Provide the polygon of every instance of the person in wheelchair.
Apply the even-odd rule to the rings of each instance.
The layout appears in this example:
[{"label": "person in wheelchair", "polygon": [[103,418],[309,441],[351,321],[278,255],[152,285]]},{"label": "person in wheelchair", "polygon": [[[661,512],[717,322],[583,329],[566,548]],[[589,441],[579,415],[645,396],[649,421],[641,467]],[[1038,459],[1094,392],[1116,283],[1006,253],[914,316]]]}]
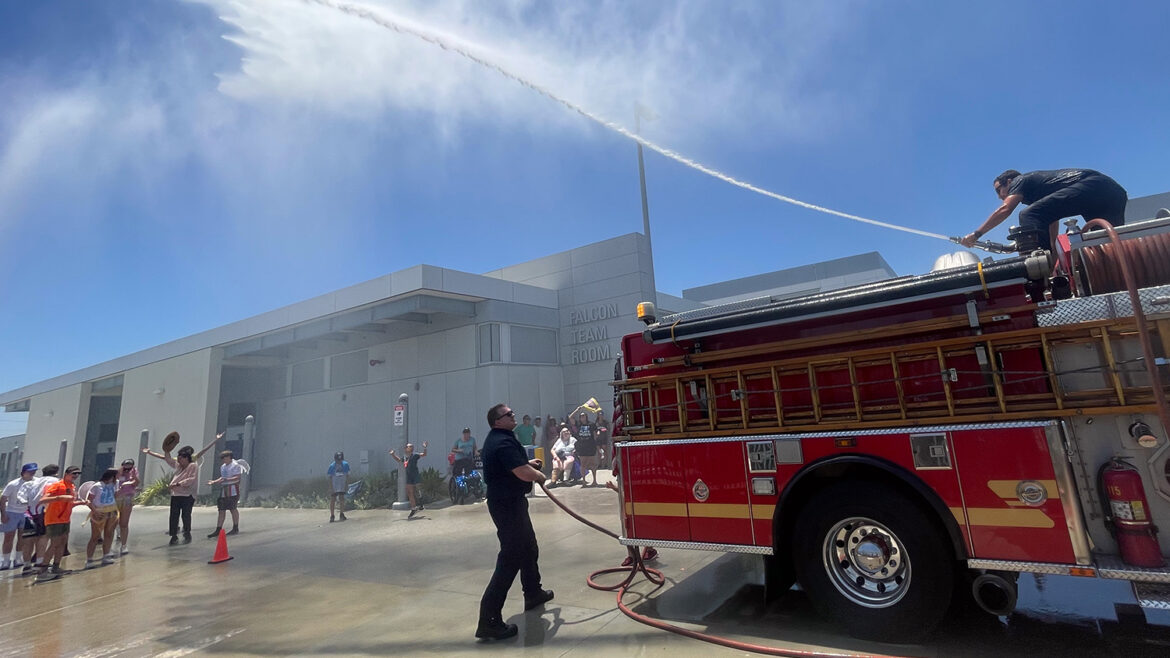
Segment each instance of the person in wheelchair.
[{"label": "person in wheelchair", "polygon": [[474,467],[474,461],[478,452],[475,438],[471,436],[471,432],[470,428],[464,428],[462,432],[462,437],[456,440],[452,448],[450,453],[453,458],[452,465],[452,476],[466,475],[470,474]]}]

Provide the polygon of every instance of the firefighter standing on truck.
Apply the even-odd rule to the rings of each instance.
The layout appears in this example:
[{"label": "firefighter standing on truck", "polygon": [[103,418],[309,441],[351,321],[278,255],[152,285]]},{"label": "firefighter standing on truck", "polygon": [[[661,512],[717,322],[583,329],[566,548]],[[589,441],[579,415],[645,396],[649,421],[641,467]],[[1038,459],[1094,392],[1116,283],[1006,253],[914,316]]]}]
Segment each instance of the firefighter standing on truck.
[{"label": "firefighter standing on truck", "polygon": [[997,195],[1004,202],[976,230],[962,238],[960,242],[964,247],[970,247],[985,234],[1007,219],[1021,202],[1029,207],[1020,213],[1020,227],[1036,231],[1039,247],[1050,251],[1058,229],[1059,220],[1081,214],[1086,221],[1100,217],[1115,226],[1124,225],[1124,214],[1128,199],[1126,191],[1110,177],[1090,169],[1067,169],[1035,171],[1024,174],[1010,168],[994,179],[993,186]]}]

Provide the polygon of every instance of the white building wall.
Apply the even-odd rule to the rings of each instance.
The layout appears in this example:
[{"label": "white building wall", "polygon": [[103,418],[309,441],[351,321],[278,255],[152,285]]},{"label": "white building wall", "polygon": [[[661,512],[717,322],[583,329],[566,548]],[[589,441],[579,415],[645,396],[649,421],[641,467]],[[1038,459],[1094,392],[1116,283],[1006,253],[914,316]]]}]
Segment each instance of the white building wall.
[{"label": "white building wall", "polygon": [[[209,348],[145,365],[124,373],[121,411],[116,452],[116,463],[130,456],[137,461],[144,483],[150,483],[172,472],[165,462],[140,454],[140,436],[143,429],[150,431],[149,448],[161,453],[163,437],[171,431],[179,431],[181,438],[180,446],[191,445],[197,451],[207,444],[221,428],[215,426],[219,408],[220,368],[217,350]],[[219,461],[205,456],[202,476],[210,474]]]},{"label": "white building wall", "polygon": [[58,461],[60,441],[68,441],[66,464],[58,464],[63,469],[69,465],[80,465],[88,414],[88,383],[68,386],[33,396],[30,401],[25,447],[24,462],[37,462],[41,466]]},{"label": "white building wall", "polygon": [[[589,398],[596,397],[608,416],[612,411],[612,378],[622,336],[641,331],[642,325],[635,319],[636,303],[654,299],[652,265],[648,246],[642,234],[630,234],[490,272],[485,275],[513,281],[558,289],[559,331],[563,400],[559,408],[542,408],[541,413],[562,417]],[[521,410],[517,402],[511,401],[514,409]]]},{"label": "white building wall", "polygon": [[427,457],[420,462],[421,469],[434,468],[446,474],[448,452],[464,427],[472,428],[474,436],[481,440],[486,433],[486,409],[500,401],[511,404],[518,412],[534,414],[546,407],[553,414],[564,406],[562,377],[558,365],[478,365],[476,324],[469,325],[368,347],[370,361],[385,361],[370,367],[368,383],[263,401],[259,407],[253,465],[253,486],[274,487],[292,479],[320,477],[324,488],[324,475],[335,451],[342,450],[357,474],[384,472],[396,466],[387,453],[396,437],[392,410],[401,393],[409,396],[409,437],[419,451],[424,440],[430,443]]}]

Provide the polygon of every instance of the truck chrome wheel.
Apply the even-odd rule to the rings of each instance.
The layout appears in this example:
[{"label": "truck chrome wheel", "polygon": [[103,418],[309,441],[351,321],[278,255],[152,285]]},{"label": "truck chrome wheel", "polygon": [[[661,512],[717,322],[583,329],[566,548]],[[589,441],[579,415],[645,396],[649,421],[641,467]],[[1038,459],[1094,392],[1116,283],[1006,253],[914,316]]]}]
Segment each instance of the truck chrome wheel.
[{"label": "truck chrome wheel", "polygon": [[840,593],[855,604],[871,608],[883,608],[897,603],[905,594],[909,587],[911,573],[909,557],[897,536],[882,524],[865,517],[851,517],[838,522],[824,535],[823,564],[831,582]]},{"label": "truck chrome wheel", "polygon": [[906,490],[884,482],[840,480],[817,491],[801,505],[793,529],[791,548],[795,570],[802,587],[818,610],[834,618],[856,637],[884,641],[908,642],[925,635],[935,628],[949,609],[957,563],[944,525],[929,506]]}]

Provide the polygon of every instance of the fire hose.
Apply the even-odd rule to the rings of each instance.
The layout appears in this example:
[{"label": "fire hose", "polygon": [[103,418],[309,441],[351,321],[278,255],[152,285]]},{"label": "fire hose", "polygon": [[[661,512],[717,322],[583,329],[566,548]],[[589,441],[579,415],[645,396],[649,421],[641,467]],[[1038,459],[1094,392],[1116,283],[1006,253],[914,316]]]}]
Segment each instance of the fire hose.
[{"label": "fire hose", "polygon": [[[612,567],[595,571],[588,575],[586,581],[590,588],[602,591],[617,591],[616,601],[618,609],[629,618],[652,627],[687,637],[733,649],[768,655],[810,658],[854,656],[858,654],[780,648],[754,644],[699,632],[673,625],[635,612],[625,604],[623,598],[639,572],[658,589],[665,584],[666,578],[662,572],[646,565],[636,547],[626,546],[630,560],[629,566]],[[616,540],[620,539],[617,534],[579,515],[554,496],[542,482],[541,487],[552,502],[571,517],[593,529]],[[627,573],[625,579],[615,585],[602,585],[595,581],[597,577],[615,573]]]}]

